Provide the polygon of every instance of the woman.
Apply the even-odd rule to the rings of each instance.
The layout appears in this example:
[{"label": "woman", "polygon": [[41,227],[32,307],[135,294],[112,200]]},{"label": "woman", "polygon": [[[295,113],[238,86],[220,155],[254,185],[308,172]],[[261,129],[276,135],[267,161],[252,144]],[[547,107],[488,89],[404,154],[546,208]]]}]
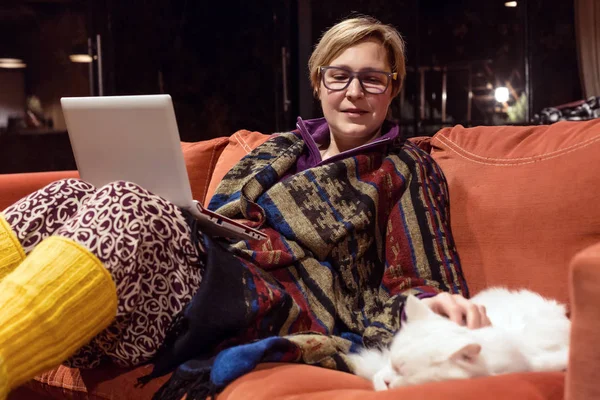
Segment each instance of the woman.
[{"label": "woman", "polygon": [[404,43],[395,29],[370,18],[354,18],[340,22],[324,34],[309,61],[312,86],[323,107],[324,119],[298,121],[298,130],[275,136],[239,162],[224,179],[208,207],[225,215],[243,220],[269,234],[269,240],[230,242],[203,237],[192,220],[173,205],[131,183],[117,182],[99,189],[79,180],[60,181],[28,196],[4,211],[0,223],[0,372],[0,396],[36,374],[67,360],[71,366],[94,367],[106,358],[122,366],[140,365],[157,354],[155,375],[163,374],[185,362],[185,377],[177,371],[158,396],[170,399],[188,391],[188,399],[205,395],[198,387],[218,389],[247,370],[230,370],[227,361],[245,355],[247,369],[261,361],[278,360],[302,362],[348,370],[343,354],[356,345],[385,343],[400,326],[404,299],[410,292],[423,298],[433,310],[473,329],[489,324],[485,312],[460,295],[468,294],[450,232],[446,184],[440,169],[428,155],[400,137],[398,127],[384,121],[391,101],[399,93],[405,74]]}]

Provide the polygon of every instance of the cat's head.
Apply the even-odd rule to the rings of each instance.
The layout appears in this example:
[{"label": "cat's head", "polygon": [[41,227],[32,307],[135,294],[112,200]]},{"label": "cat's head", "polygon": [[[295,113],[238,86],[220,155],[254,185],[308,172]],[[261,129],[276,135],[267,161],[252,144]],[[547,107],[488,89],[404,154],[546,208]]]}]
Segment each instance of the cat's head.
[{"label": "cat's head", "polygon": [[487,369],[483,360],[480,356],[481,346],[473,338],[469,329],[459,325],[446,318],[434,313],[425,303],[413,296],[409,296],[405,305],[405,311],[407,319],[403,324],[401,330],[395,335],[390,348],[390,360],[391,364],[385,382],[389,388],[452,379],[463,379],[487,374]]}]

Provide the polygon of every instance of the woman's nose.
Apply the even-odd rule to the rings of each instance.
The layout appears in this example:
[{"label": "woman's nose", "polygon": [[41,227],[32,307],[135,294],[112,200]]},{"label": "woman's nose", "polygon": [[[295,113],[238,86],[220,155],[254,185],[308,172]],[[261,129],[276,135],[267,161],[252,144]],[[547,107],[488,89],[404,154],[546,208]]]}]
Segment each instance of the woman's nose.
[{"label": "woman's nose", "polygon": [[362,87],[358,78],[359,77],[354,77],[346,90],[346,96],[348,97],[352,97],[354,98],[363,96],[364,94]]}]

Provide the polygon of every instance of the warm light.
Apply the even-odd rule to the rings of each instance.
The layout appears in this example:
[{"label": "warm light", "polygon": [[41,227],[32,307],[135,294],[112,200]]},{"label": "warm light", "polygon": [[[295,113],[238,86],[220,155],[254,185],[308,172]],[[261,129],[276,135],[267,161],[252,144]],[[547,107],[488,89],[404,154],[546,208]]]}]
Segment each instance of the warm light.
[{"label": "warm light", "polygon": [[9,58],[0,58],[0,68],[11,69],[25,68],[26,64],[21,59]]},{"label": "warm light", "polygon": [[91,56],[87,54],[73,54],[69,56],[70,60],[75,63],[91,63],[93,60]]},{"label": "warm light", "polygon": [[507,1],[509,2],[505,2],[505,6],[508,7],[517,7],[517,1]]},{"label": "warm light", "polygon": [[16,69],[25,68],[27,64],[23,63],[10,63],[6,64],[4,63],[0,63],[0,68],[7,69]]},{"label": "warm light", "polygon": [[23,60],[15,58],[0,58],[0,63],[12,64],[16,64],[24,62],[23,61]]},{"label": "warm light", "polygon": [[504,87],[497,87],[495,90],[495,98],[497,102],[503,103],[509,100],[509,92],[508,88]]}]

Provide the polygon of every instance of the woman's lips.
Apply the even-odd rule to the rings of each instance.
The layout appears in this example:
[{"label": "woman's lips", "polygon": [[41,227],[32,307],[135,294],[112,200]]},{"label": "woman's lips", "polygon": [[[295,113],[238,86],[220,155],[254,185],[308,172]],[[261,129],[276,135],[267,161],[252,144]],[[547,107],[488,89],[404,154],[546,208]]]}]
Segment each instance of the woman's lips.
[{"label": "woman's lips", "polygon": [[367,112],[367,111],[359,109],[347,109],[342,111],[344,113],[351,117],[358,117],[368,113]]}]

